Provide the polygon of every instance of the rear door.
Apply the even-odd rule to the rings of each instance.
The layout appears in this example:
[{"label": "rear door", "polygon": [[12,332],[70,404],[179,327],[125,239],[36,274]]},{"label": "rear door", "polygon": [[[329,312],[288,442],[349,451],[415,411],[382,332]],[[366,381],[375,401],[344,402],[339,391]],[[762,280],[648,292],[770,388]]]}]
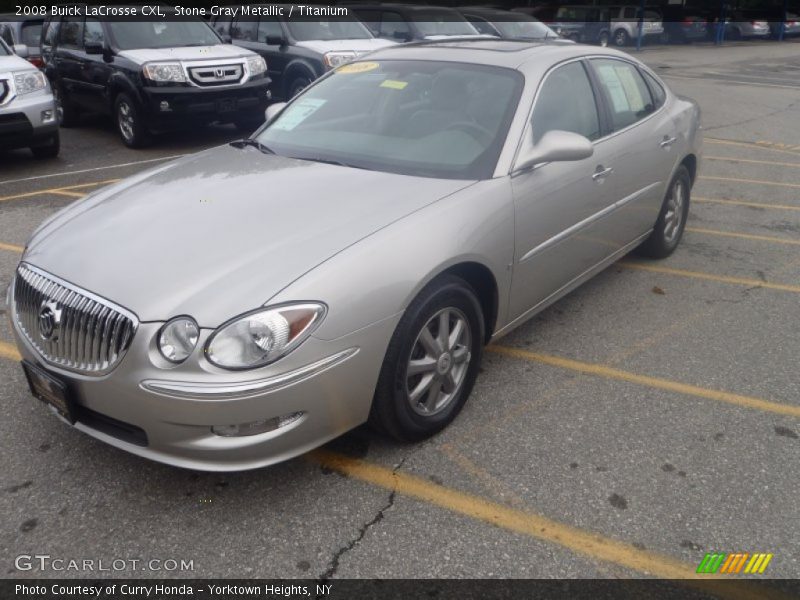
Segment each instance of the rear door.
[{"label": "rear door", "polygon": [[80,57],[79,87],[82,103],[90,109],[108,113],[110,108],[107,98],[108,85],[112,71],[112,66],[106,60],[102,54],[86,54],[85,47],[87,43],[98,43],[105,46],[105,35],[102,23],[98,19],[87,17],[83,29],[83,37],[82,48],[79,53]]},{"label": "rear door", "polygon": [[[615,166],[607,144],[595,144],[594,155],[579,161],[546,163],[513,175],[512,180],[515,208],[515,261],[510,304],[510,313],[515,319],[563,288],[619,248],[597,232],[604,215],[617,197]],[[531,136],[535,145],[549,130],[560,130],[578,133],[593,141],[600,140],[604,127],[598,101],[583,60],[576,60],[556,67],[547,74],[540,86],[525,136]]]},{"label": "rear door", "polygon": [[643,75],[635,64],[621,59],[609,58],[596,58],[589,61],[594,73],[597,86],[606,106],[610,132],[598,145],[604,147],[614,165],[617,180],[618,206],[612,218],[607,220],[602,235],[618,244],[625,244],[652,228],[658,216],[675,159],[673,146],[676,139],[676,126],[665,107],[666,96],[663,88],[654,96]]},{"label": "rear door", "polygon": [[81,84],[83,55],[83,37],[84,17],[70,17],[63,20],[60,27],[58,44],[54,59],[59,80],[61,84],[62,91],[72,102],[82,106],[86,99],[85,92]]}]

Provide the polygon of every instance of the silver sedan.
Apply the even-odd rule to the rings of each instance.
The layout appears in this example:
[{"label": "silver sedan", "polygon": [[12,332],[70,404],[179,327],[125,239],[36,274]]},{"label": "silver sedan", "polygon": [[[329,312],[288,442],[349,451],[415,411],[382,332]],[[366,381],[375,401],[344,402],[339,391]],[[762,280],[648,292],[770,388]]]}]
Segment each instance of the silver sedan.
[{"label": "silver sedan", "polygon": [[252,137],[190,156],[138,175],[76,202],[41,225],[29,242],[8,292],[9,312],[31,390],[68,424],[105,442],[150,459],[203,470],[240,470],[268,465],[301,454],[367,421],[399,440],[421,440],[454,421],[473,389],[484,345],[505,334],[631,250],[659,259],[673,252],[681,239],[701,152],[700,115],[696,103],[677,96],[646,66],[620,52],[551,40],[540,43],[473,39],[429,42],[382,50],[332,71],[287,104],[271,106],[266,123]]}]

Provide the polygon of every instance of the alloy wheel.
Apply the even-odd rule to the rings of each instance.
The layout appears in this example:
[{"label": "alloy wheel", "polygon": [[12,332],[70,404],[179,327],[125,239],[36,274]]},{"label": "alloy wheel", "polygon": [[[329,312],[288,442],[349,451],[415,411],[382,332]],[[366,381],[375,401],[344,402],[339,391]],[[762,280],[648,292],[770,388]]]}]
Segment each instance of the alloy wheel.
[{"label": "alloy wheel", "polygon": [[674,185],[667,203],[666,212],[664,218],[664,238],[667,243],[672,243],[679,233],[684,216],[684,208],[686,197],[686,192],[684,184],[681,180],[677,180]]},{"label": "alloy wheel", "polygon": [[407,363],[405,377],[407,397],[413,411],[422,416],[429,417],[445,410],[457,396],[466,377],[471,359],[472,333],[468,319],[460,310],[451,307],[442,309],[429,319],[418,334]]},{"label": "alloy wheel", "polygon": [[126,140],[131,140],[134,136],[134,127],[135,125],[132,107],[125,101],[121,101],[118,106],[118,122],[121,133]]}]

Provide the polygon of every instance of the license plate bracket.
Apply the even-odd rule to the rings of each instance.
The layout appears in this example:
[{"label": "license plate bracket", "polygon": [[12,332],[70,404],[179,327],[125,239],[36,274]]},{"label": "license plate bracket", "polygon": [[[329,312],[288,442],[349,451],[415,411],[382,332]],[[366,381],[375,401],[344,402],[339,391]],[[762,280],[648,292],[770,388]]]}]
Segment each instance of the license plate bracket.
[{"label": "license plate bracket", "polygon": [[23,361],[22,366],[32,394],[39,400],[52,407],[71,424],[76,422],[74,404],[66,383],[50,373],[27,361]]}]

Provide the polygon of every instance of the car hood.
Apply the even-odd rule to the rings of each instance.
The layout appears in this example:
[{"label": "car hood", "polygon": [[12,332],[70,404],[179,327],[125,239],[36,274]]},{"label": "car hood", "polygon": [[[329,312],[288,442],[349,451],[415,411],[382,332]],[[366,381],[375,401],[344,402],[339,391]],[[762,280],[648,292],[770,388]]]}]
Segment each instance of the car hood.
[{"label": "car hood", "polygon": [[362,54],[390,46],[396,45],[396,42],[377,38],[367,38],[363,39],[329,40],[319,40],[301,41],[296,43],[297,46],[311,50],[320,54],[324,54],[331,51],[353,51]]},{"label": "car hood", "polygon": [[12,55],[8,56],[0,56],[0,73],[24,70],[31,70],[36,68],[28,61],[16,55]]},{"label": "car hood", "polygon": [[[464,181],[435,179],[376,172],[263,154],[254,148],[239,149],[225,146],[188,157],[103,190],[72,205],[41,226],[30,241],[23,260],[131,310],[143,321],[162,321],[179,314],[191,314],[202,327],[214,327],[239,314],[261,306],[284,287],[335,254],[389,224],[472,183]],[[321,300],[325,298],[301,298],[297,300]]]},{"label": "car hood", "polygon": [[139,64],[154,61],[178,60],[185,61],[227,59],[253,55],[254,53],[248,49],[228,44],[218,44],[207,46],[198,46],[145,49],[124,50],[117,53],[121,56]]}]

